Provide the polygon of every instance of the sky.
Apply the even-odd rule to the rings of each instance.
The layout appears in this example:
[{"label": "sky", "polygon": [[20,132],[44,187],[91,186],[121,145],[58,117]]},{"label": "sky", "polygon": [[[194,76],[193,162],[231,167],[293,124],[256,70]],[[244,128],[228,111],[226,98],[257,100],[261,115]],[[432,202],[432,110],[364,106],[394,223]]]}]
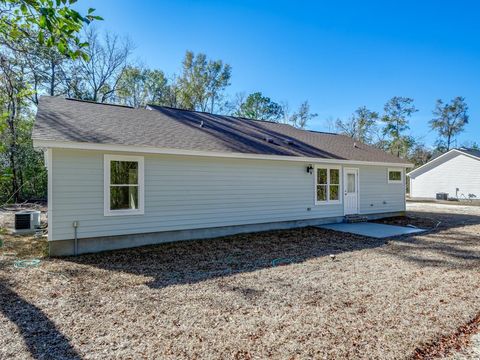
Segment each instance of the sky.
[{"label": "sky", "polygon": [[412,116],[410,133],[428,146],[434,145],[436,134],[429,129],[428,122],[431,118],[436,99],[448,101],[457,96],[464,96],[469,106],[470,122],[457,140],[457,146],[480,141],[480,2],[474,1],[265,1],[195,1],[179,0],[171,1],[137,0],[82,0],[77,3],[77,9],[84,11],[91,6],[105,19],[96,25],[101,30],[108,30],[130,39],[135,45],[135,59],[149,67],[161,69],[168,75],[180,72],[181,62],[186,50],[205,53],[210,59],[220,59],[232,66],[231,86],[227,90],[229,94],[260,91],[276,102],[288,101],[290,108],[295,109],[305,100],[309,101],[312,111],[319,115],[309,123],[309,130],[332,131],[332,119],[349,117],[357,107],[365,105],[372,110],[382,112],[386,101],[394,96],[412,97],[419,111]]}]

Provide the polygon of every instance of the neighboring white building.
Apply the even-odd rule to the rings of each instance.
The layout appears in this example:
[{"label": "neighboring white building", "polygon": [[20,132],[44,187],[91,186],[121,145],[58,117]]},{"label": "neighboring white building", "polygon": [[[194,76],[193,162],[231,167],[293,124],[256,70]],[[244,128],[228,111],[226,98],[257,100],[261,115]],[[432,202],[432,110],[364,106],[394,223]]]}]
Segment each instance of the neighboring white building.
[{"label": "neighboring white building", "polygon": [[402,214],[405,210],[405,169],[412,165],[401,159],[342,135],[297,129],[289,125],[154,106],[141,109],[44,96],[40,101],[33,136],[35,146],[46,150],[48,169],[48,233],[51,255],[75,254],[75,242],[79,253],[91,252],[163,242],[221,236],[236,233],[305,226],[343,221],[345,215],[360,214],[377,218]]},{"label": "neighboring white building", "polygon": [[435,199],[437,193],[447,193],[449,198],[466,199],[480,199],[480,150],[461,148],[459,149],[453,149],[407,174],[410,179],[410,197],[413,198]]}]

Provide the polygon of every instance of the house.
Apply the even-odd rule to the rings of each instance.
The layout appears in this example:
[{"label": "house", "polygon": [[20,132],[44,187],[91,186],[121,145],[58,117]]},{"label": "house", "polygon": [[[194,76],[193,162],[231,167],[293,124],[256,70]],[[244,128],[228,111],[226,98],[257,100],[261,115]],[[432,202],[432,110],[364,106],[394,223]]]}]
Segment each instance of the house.
[{"label": "house", "polygon": [[457,149],[453,149],[434,159],[420,167],[408,173],[410,181],[410,196],[414,198],[435,199],[437,193],[447,193],[449,198],[464,199],[472,199],[480,197],[480,150],[462,148]]},{"label": "house", "polygon": [[405,169],[411,165],[401,159],[342,135],[297,129],[289,125],[150,105],[141,109],[54,97],[41,97],[33,133],[34,146],[45,150],[48,170],[48,236],[52,256],[98,251],[171,241],[214,237],[237,233],[296,227],[343,221],[345,215],[360,214],[371,217],[382,217],[403,214],[405,210]]}]

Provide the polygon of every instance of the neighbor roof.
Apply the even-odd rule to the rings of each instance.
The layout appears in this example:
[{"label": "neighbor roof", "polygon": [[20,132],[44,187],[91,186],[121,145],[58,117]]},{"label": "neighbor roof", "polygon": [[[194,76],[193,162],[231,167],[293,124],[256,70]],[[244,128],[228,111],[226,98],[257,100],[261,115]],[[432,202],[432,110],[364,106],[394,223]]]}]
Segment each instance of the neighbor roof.
[{"label": "neighbor roof", "polygon": [[139,147],[186,150],[217,153],[232,153],[285,156],[392,163],[406,165],[406,161],[375,148],[355,141],[349,137],[342,135],[297,129],[289,125],[193,111],[151,105],[144,109],[138,109],[122,106],[103,104],[56,97],[40,97],[33,135],[34,141],[68,142],[117,145],[125,145]]},{"label": "neighbor roof", "polygon": [[480,159],[480,150],[475,149],[463,148],[464,147],[457,149],[459,151],[472,156]]}]

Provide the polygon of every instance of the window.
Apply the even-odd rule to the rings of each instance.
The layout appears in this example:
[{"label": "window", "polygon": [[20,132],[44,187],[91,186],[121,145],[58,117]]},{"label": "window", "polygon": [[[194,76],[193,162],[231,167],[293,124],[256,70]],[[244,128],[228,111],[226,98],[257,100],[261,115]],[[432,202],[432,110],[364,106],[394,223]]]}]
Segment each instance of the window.
[{"label": "window", "polygon": [[347,173],[347,192],[350,193],[355,193],[356,191],[356,175],[352,173]]},{"label": "window", "polygon": [[340,167],[331,167],[317,166],[315,169],[315,204],[334,203],[341,203],[340,192]]},{"label": "window", "polygon": [[403,182],[403,171],[400,169],[388,169],[388,183],[395,184],[402,184]]},{"label": "window", "polygon": [[119,215],[135,215],[144,213],[144,157],[130,156],[104,155],[104,216]]}]

